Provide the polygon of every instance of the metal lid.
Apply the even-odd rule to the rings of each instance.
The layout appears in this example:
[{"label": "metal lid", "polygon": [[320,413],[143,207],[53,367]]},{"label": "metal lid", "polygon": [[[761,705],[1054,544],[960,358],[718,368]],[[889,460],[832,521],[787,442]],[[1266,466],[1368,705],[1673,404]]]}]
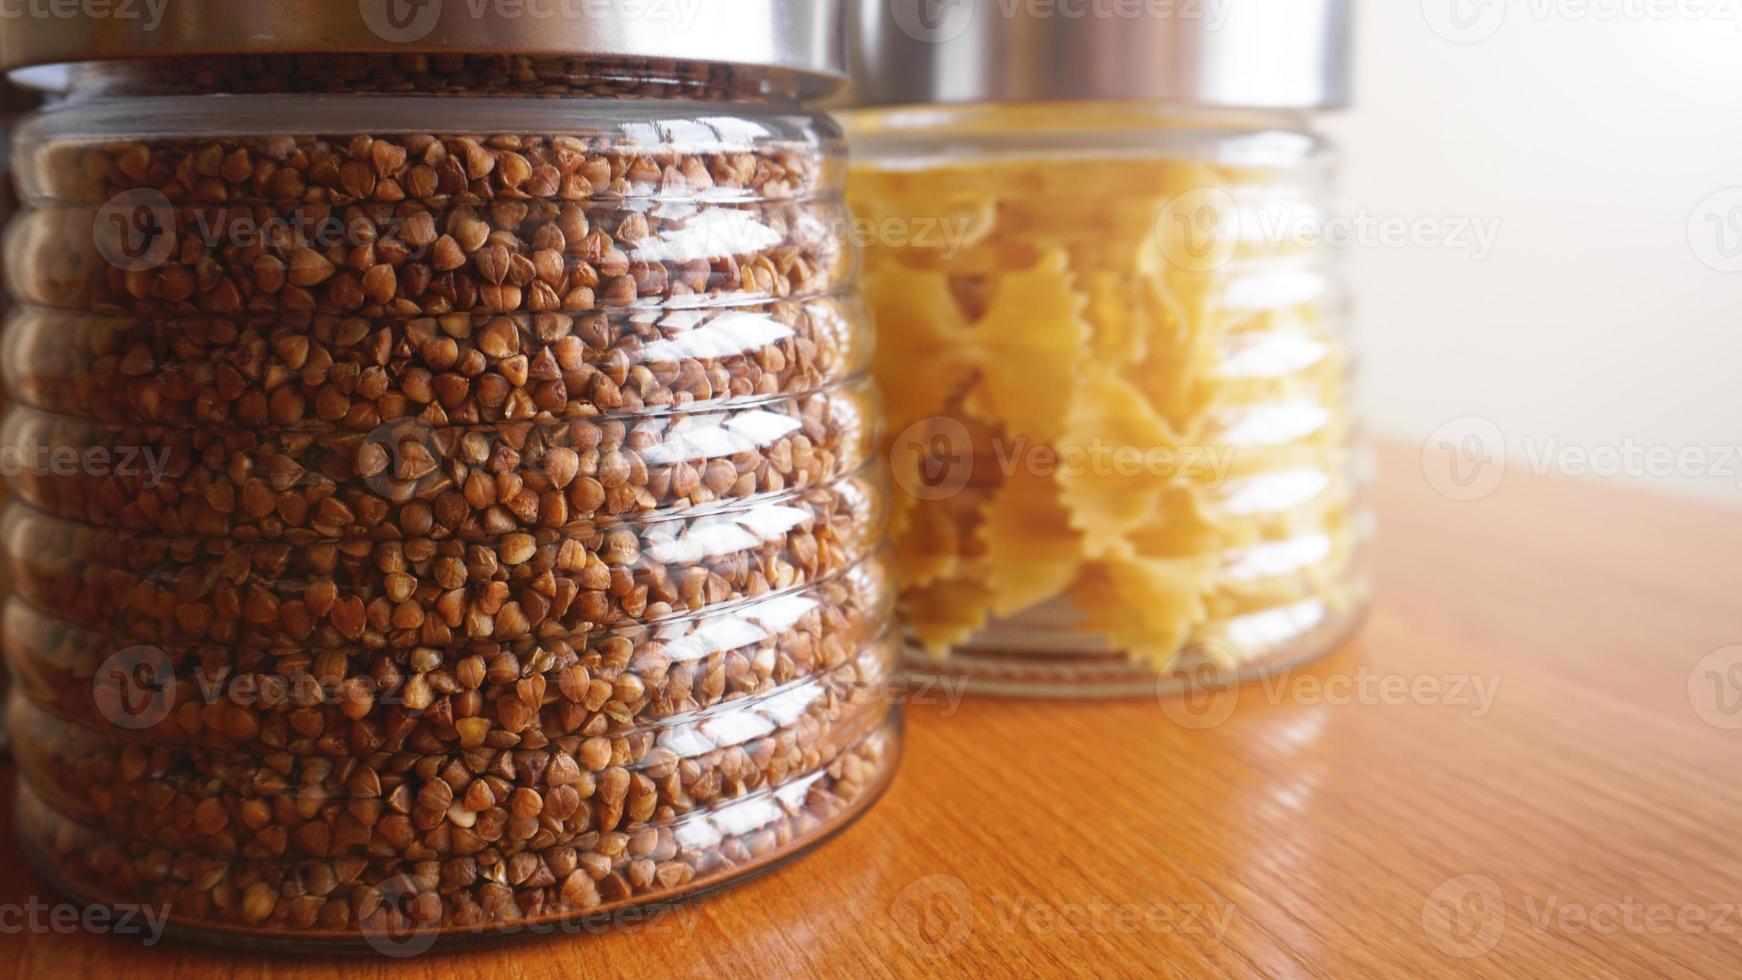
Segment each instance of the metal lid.
[{"label": "metal lid", "polygon": [[806,78],[812,91],[831,91],[846,80],[840,3],[829,0],[262,0],[138,0],[132,3],[26,5],[0,29],[0,71],[57,63],[191,56],[301,54],[501,54],[671,60],[788,70]]},{"label": "metal lid", "polygon": [[856,87],[855,106],[947,103],[1142,100],[1219,107],[1268,108],[1335,108],[1349,103],[1350,0],[850,0],[849,60]]}]

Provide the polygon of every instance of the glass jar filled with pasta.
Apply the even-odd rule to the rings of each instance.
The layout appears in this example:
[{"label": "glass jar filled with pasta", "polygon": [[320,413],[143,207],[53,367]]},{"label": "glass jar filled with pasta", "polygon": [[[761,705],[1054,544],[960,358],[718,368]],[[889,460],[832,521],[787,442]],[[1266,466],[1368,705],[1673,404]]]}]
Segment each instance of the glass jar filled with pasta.
[{"label": "glass jar filled with pasta", "polygon": [[19,831],[34,865],[62,891],[85,901],[167,908],[171,931],[194,939],[297,950],[371,945],[395,954],[479,938],[556,933],[739,880],[819,843],[867,810],[894,772],[901,730],[885,686],[896,666],[877,399],[866,373],[871,348],[844,211],[845,142],[813,102],[843,81],[836,11],[800,0],[732,0],[682,8],[554,7],[190,0],[165,7],[163,24],[69,18],[7,40],[8,65],[75,61],[71,99],[23,124],[15,145],[23,211],[7,240],[7,270],[17,298],[3,354],[14,403],[0,424],[5,449],[21,454],[0,545],[18,586],[0,621],[18,687],[12,697]]},{"label": "glass jar filled with pasta", "polygon": [[1323,232],[1337,154],[1315,126],[1315,113],[1345,100],[1347,5],[1276,0],[1202,11],[1143,4],[1068,17],[1059,9],[956,4],[932,18],[911,17],[913,4],[859,4],[854,45],[860,89],[845,119],[854,156],[850,198],[866,248],[865,287],[880,330],[874,371],[885,393],[895,479],[894,548],[909,645],[922,669],[964,675],[985,690],[1046,695],[1120,695],[1218,682],[1319,656],[1349,636],[1365,607],[1363,461],[1350,395],[1351,361],[1344,331],[1350,300]]}]

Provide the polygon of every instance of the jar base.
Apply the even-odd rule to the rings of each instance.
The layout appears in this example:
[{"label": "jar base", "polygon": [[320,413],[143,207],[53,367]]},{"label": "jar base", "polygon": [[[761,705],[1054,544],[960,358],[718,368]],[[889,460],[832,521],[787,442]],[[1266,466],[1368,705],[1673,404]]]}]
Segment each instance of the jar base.
[{"label": "jar base", "polygon": [[1290,638],[1287,642],[1241,662],[1233,669],[1220,668],[1205,659],[1183,659],[1168,673],[1159,675],[1147,666],[1114,651],[1014,650],[983,641],[953,651],[945,661],[935,660],[914,644],[907,646],[903,665],[909,677],[936,683],[963,685],[968,692],[1004,697],[1047,699],[1109,699],[1176,696],[1189,691],[1237,685],[1315,661],[1346,645],[1357,635],[1371,606],[1365,598],[1325,617],[1313,627]]}]

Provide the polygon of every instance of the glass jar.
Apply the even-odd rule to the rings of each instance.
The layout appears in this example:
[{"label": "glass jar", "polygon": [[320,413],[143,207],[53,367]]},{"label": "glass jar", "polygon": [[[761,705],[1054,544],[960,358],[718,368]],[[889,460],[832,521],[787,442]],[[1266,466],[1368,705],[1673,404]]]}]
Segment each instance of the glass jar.
[{"label": "glass jar", "polygon": [[1340,3],[1241,3],[1227,23],[1209,24],[1177,7],[1066,17],[1035,8],[909,24],[897,7],[865,6],[859,36],[860,104],[843,116],[855,156],[850,198],[868,244],[864,285],[881,333],[874,371],[885,392],[895,479],[894,540],[903,611],[917,669],[963,676],[985,691],[1050,696],[1118,696],[1218,684],[1322,655],[1349,636],[1368,600],[1362,545],[1368,533],[1359,429],[1351,412],[1348,295],[1324,233],[1336,157],[1308,110],[1341,102],[1346,11]]},{"label": "glass jar", "polygon": [[[18,207],[11,176],[11,131],[21,115],[28,112],[42,101],[36,90],[10,84],[0,78],[0,228],[10,222]],[[10,673],[0,657],[0,705],[4,702],[10,682]],[[0,562],[0,598],[11,592],[10,576]],[[10,297],[0,282],[0,318],[4,318],[11,305]],[[5,726],[0,724],[0,752],[4,752],[9,742]],[[0,412],[9,401],[4,389],[0,387]],[[0,505],[4,504],[7,494],[5,486],[0,483]],[[4,718],[4,708],[0,706],[0,719]],[[6,462],[0,459],[0,467]]]},{"label": "glass jar", "polygon": [[19,588],[0,616],[0,636],[21,681],[11,700],[24,848],[45,878],[79,900],[168,907],[171,932],[199,940],[295,950],[367,945],[398,955],[461,939],[561,932],[736,881],[818,844],[866,810],[891,778],[901,725],[886,689],[897,664],[878,403],[866,374],[871,345],[844,213],[844,145],[834,124],[808,104],[839,82],[836,17],[801,2],[701,6],[688,23],[655,24],[602,11],[418,6],[431,23],[376,22],[370,3],[283,13],[218,2],[172,5],[123,61],[112,33],[78,22],[21,44],[29,60],[76,60],[70,103],[28,121],[17,141],[23,213],[9,235],[5,265],[20,302],[5,339],[4,370],[17,403],[0,423],[0,441],[20,459],[0,541]]}]

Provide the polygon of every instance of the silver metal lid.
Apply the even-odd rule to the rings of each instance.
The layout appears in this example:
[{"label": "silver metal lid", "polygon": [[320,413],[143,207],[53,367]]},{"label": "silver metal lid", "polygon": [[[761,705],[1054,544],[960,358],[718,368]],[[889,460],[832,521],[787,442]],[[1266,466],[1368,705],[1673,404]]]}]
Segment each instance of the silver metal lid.
[{"label": "silver metal lid", "polygon": [[849,61],[856,88],[852,104],[864,106],[946,103],[1143,100],[1202,106],[1258,108],[1333,108],[1347,105],[1350,93],[1351,0],[850,0]]},{"label": "silver metal lid", "polygon": [[669,60],[787,70],[805,78],[811,91],[828,91],[845,82],[844,28],[839,0],[291,0],[142,0],[129,4],[21,4],[19,17],[0,27],[0,71],[73,62],[192,56],[303,54],[496,54]]}]

